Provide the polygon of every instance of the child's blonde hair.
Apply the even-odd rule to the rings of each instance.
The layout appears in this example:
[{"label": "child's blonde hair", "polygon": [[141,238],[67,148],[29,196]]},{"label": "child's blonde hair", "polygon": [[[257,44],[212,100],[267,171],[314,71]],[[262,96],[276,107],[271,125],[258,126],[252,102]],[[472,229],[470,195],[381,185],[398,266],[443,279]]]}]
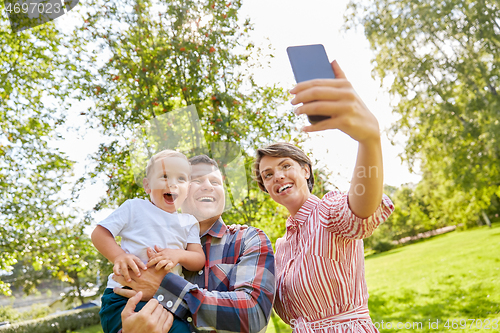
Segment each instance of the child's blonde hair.
[{"label": "child's blonde hair", "polygon": [[172,157],[177,157],[185,159],[188,163],[189,165],[189,162],[186,156],[182,153],[173,150],[167,149],[164,150],[159,152],[151,157],[148,162],[146,168],[146,177],[149,178],[149,175],[152,171],[155,163],[158,159]]}]

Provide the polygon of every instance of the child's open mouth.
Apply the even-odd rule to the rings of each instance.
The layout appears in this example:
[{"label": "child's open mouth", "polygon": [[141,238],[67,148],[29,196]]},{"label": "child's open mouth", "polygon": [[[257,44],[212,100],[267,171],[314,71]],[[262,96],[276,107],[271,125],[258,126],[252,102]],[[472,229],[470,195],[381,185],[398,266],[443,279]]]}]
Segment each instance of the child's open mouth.
[{"label": "child's open mouth", "polygon": [[178,195],[179,194],[173,193],[165,193],[164,196],[165,201],[168,203],[173,204],[176,199],[177,199]]}]

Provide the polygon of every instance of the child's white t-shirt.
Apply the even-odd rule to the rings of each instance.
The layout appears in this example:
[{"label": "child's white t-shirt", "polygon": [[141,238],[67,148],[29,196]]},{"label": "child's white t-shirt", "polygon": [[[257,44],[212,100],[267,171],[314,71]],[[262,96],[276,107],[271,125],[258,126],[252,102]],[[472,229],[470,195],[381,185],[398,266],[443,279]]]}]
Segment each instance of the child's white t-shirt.
[{"label": "child's white t-shirt", "polygon": [[[121,236],[121,248],[127,253],[133,254],[140,258],[145,264],[148,262],[147,249],[149,247],[153,248],[157,245],[162,248],[179,249],[186,249],[188,243],[195,243],[200,244],[200,229],[199,224],[194,216],[187,214],[169,213],[159,208],[149,201],[142,199],[130,199],[125,202],[105,219],[98,224],[110,231],[113,237]],[[120,287],[122,285],[111,279],[112,273],[108,279],[107,288]],[[178,265],[171,270],[172,273],[182,276],[182,265]]]}]

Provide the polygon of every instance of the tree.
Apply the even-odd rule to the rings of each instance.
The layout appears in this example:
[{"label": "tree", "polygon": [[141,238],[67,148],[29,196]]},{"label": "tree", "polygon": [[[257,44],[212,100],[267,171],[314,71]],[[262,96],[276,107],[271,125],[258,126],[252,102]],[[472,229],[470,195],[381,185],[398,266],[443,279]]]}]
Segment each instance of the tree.
[{"label": "tree", "polygon": [[115,207],[129,198],[145,196],[144,191],[134,182],[129,147],[131,134],[138,126],[179,108],[195,105],[208,143],[219,142],[230,142],[241,147],[245,162],[248,184],[244,201],[225,214],[230,220],[252,225],[267,224],[276,212],[276,205],[260,192],[251,177],[252,154],[256,148],[275,141],[300,141],[300,136],[292,132],[293,113],[276,111],[288,95],[282,88],[256,86],[250,70],[265,58],[261,51],[249,40],[248,33],[252,28],[249,21],[241,22],[237,16],[242,1],[201,0],[181,1],[166,1],[130,0],[128,1],[94,1],[89,3],[90,8],[77,38],[94,43],[95,49],[80,58],[98,61],[98,54],[110,55],[96,67],[83,67],[76,86],[82,91],[81,98],[91,98],[95,104],[87,113],[88,125],[99,128],[105,139],[94,158],[98,166],[89,176],[93,178],[103,174],[107,176],[107,195],[96,208]]},{"label": "tree", "polygon": [[26,294],[31,294],[36,292],[39,285],[45,282],[51,284],[58,280],[65,282],[65,286],[69,286],[73,288],[63,297],[71,304],[75,298],[84,303],[83,291],[91,289],[96,285],[99,265],[102,260],[91,244],[90,240],[83,227],[84,223],[77,226],[71,224],[66,227],[62,227],[49,237],[56,245],[51,246],[45,245],[47,252],[42,258],[37,251],[27,252],[22,256],[17,256],[17,262],[13,267],[11,274],[3,278],[5,283],[9,284],[11,289],[16,288],[22,288]]},{"label": "tree", "polygon": [[[492,196],[500,194],[499,151],[500,143],[500,124],[499,120],[500,98],[498,91],[500,79],[500,8],[497,1],[481,0],[409,1],[378,0],[367,3],[350,2],[350,12],[346,17],[346,28],[362,25],[375,53],[373,72],[383,80],[393,80],[389,90],[398,101],[393,110],[402,117],[391,127],[393,135],[400,133],[408,137],[404,157],[412,167],[416,159],[420,161],[424,177],[423,181],[429,184],[440,184],[439,189],[428,187],[433,199],[443,203],[440,208],[452,203],[455,208],[461,210],[467,208],[469,215],[473,220],[489,207]],[[447,211],[446,216],[450,223],[459,223],[452,217],[456,211]]]},{"label": "tree", "polygon": [[[63,187],[68,185],[68,178],[71,174],[73,163],[62,153],[50,146],[50,141],[58,138],[58,127],[64,122],[65,116],[68,80],[71,75],[64,75],[76,68],[71,62],[73,49],[65,46],[62,33],[52,23],[13,34],[9,30],[6,18],[2,17],[0,28],[0,151],[2,158],[0,162],[0,270],[10,270],[17,261],[22,261],[32,266],[34,270],[42,272],[42,268],[55,274],[64,266],[66,257],[79,258],[75,250],[68,254],[61,244],[68,242],[63,231],[75,228],[77,212],[70,197],[61,195]],[[23,284],[27,291],[32,291],[39,280],[35,278]],[[10,294],[9,285],[0,281],[0,293]],[[75,260],[73,265],[86,265],[80,260]],[[5,14],[3,2],[0,6],[0,11]],[[87,242],[83,247],[91,245]],[[72,46],[77,48],[79,43]]]},{"label": "tree", "polygon": [[[128,198],[146,195],[135,182],[131,170],[128,141],[133,130],[147,121],[187,105],[195,105],[204,128],[206,142],[231,142],[242,147],[248,184],[244,203],[227,213],[238,217],[237,221],[265,226],[276,213],[275,203],[263,196],[251,180],[251,157],[255,148],[278,140],[299,142],[301,137],[291,131],[292,113],[277,110],[288,94],[281,88],[256,86],[251,75],[251,66],[259,66],[264,57],[248,38],[248,33],[252,28],[248,21],[241,22],[237,15],[242,2],[206,1],[121,1],[109,2],[89,0],[81,5],[81,26],[74,33],[64,34],[52,23],[12,35],[5,24],[1,26],[0,101],[0,149],[4,158],[0,163],[0,180],[2,187],[0,215],[0,270],[7,270],[21,258],[39,272],[46,272],[75,285],[78,291],[90,284],[97,264],[105,275],[110,263],[98,256],[82,229],[90,224],[89,216],[82,219],[74,201],[87,178],[81,178],[71,195],[61,195],[63,188],[72,187],[68,180],[74,164],[64,154],[50,147],[50,141],[58,138],[60,126],[64,125],[66,111],[71,97],[91,100],[96,104],[83,115],[90,126],[100,129],[104,139],[98,152],[93,156],[96,166],[87,176],[94,181],[103,175],[107,176],[108,194],[95,208],[115,207]],[[37,285],[36,277],[24,285],[30,291]],[[0,283],[3,292],[8,293],[8,286]]]},{"label": "tree", "polygon": [[96,286],[99,275],[99,269],[103,258],[96,250],[93,246],[89,237],[85,231],[86,224],[81,222],[78,226],[72,225],[62,228],[58,231],[60,243],[58,246],[59,253],[51,258],[51,265],[44,265],[51,271],[53,276],[55,276],[60,280],[68,283],[73,288],[64,297],[71,305],[74,299],[78,299],[81,304],[85,303],[83,291],[91,289]]}]

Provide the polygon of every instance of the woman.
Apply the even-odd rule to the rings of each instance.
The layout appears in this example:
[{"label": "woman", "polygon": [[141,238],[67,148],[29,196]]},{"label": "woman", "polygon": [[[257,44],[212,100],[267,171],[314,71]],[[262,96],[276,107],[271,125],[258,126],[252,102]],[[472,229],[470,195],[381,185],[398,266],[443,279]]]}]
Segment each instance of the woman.
[{"label": "woman", "polygon": [[333,192],[326,194],[321,200],[311,194],[314,180],[311,162],[304,152],[289,143],[278,143],[258,150],[255,165],[255,175],[261,189],[270,194],[271,198],[288,209],[290,216],[287,221],[285,235],[276,242],[276,265],[277,291],[275,299],[275,309],[279,316],[297,332],[378,332],[369,317],[367,304],[368,296],[364,274],[363,238],[370,236],[376,227],[390,215],[394,208],[390,199],[383,195],[382,156],[378,122],[354,91],[338,64],[334,61],[332,66],[337,79],[320,79],[300,83],[290,92],[296,95],[291,104],[304,103],[296,110],[296,114],[323,115],[332,117],[316,124],[304,127],[303,131],[316,131],[328,129],[338,129],[349,135],[359,143],[356,165],[348,194]]}]

